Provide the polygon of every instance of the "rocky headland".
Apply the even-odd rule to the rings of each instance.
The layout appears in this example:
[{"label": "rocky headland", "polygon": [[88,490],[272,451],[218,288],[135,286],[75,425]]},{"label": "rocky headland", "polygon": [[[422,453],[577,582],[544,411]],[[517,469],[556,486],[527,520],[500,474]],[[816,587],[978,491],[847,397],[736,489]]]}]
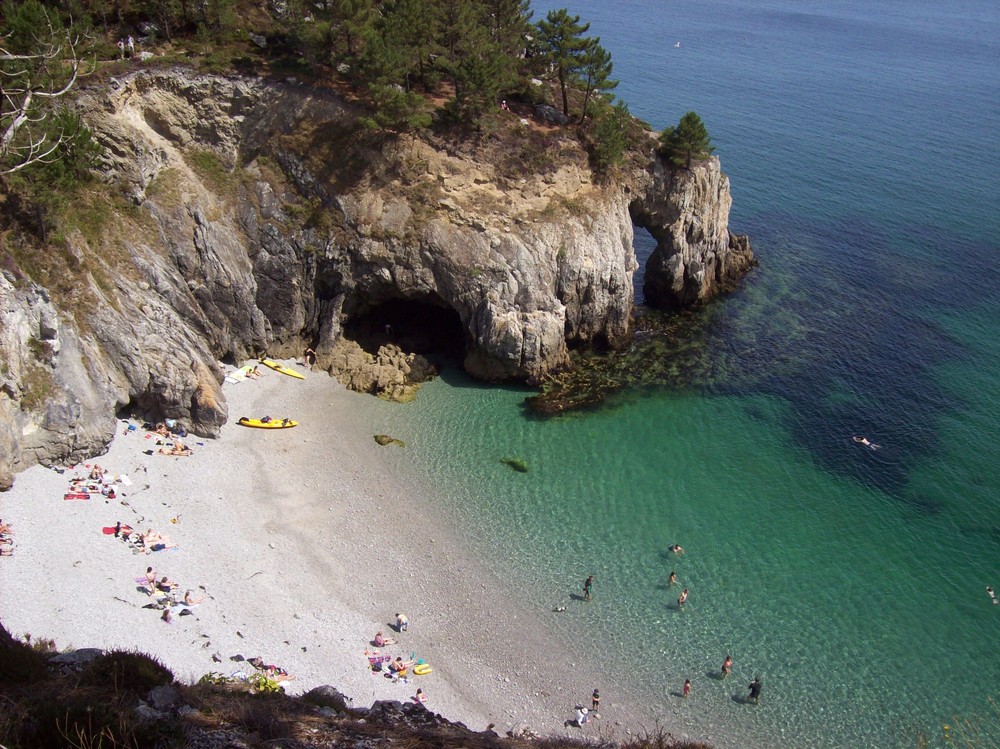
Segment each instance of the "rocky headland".
[{"label": "rocky headland", "polygon": [[405,400],[434,367],[415,352],[442,350],[460,356],[468,373],[480,379],[537,382],[567,366],[573,347],[618,347],[630,336],[634,275],[633,224],[645,227],[658,242],[644,274],[647,300],[671,310],[699,304],[732,287],[754,262],[748,241],[729,232],[730,184],[714,157],[686,169],[673,168],[657,155],[655,133],[614,180],[595,181],[584,151],[569,131],[511,115],[510,127],[525,148],[521,155],[407,135],[376,138],[359,125],[360,112],[339,92],[259,78],[214,76],[167,68],[135,72],[81,89],[75,104],[105,150],[101,176],[114,199],[99,219],[65,235],[60,250],[42,258],[28,240],[7,237],[0,277],[0,350],[4,364],[0,394],[0,485],[9,486],[15,473],[33,464],[91,456],[111,439],[120,410],[175,419],[197,435],[215,436],[229,417],[220,366],[266,353],[287,358],[313,347],[317,364],[354,389]]}]

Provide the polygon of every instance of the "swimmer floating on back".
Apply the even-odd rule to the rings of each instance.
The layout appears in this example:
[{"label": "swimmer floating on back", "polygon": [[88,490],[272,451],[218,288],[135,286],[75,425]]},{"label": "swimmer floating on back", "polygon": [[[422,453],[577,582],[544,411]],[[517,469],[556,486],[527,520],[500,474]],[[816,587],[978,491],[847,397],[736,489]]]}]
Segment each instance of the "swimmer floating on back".
[{"label": "swimmer floating on back", "polygon": [[859,435],[854,435],[852,438],[854,442],[858,443],[867,447],[873,450],[878,450],[881,446],[877,444],[871,442],[867,437]]}]

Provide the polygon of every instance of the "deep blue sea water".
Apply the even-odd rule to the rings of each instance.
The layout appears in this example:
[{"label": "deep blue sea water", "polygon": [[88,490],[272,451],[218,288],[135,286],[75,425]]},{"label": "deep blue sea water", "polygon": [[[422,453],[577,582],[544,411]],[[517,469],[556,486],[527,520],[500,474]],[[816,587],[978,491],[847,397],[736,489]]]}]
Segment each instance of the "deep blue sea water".
[{"label": "deep blue sea water", "polygon": [[[946,745],[942,726],[987,719],[994,733],[969,746],[999,746],[998,713],[989,700],[1000,696],[1000,606],[991,606],[984,587],[1000,588],[1000,84],[1000,5],[994,0],[770,0],[748,3],[731,0],[575,0],[567,3],[613,55],[619,96],[658,131],[692,109],[703,118],[733,185],[732,228],[750,234],[761,264],[736,294],[704,309],[697,339],[662,355],[698,362],[699,379],[624,391],[601,410],[550,420],[532,419],[522,406],[525,389],[481,387],[453,372],[425,387],[415,405],[374,409],[381,428],[408,440],[407,455],[444,490],[445,501],[501,569],[540,607],[571,604],[559,626],[606,665],[609,679],[652,705],[675,732],[709,739],[719,747],[906,747]],[[597,576],[595,601],[585,606],[569,599],[588,573]],[[765,682],[762,703],[753,707],[737,701],[755,674]],[[683,612],[665,579],[672,568],[691,594]],[[499,461],[512,455],[528,460],[529,473],[515,473]],[[722,682],[716,674],[727,653],[736,661],[732,677]],[[685,702],[674,695],[690,677],[695,693]],[[883,448],[871,451],[850,439],[865,434]],[[649,254],[649,237],[637,232],[637,253]],[[533,2],[537,18],[560,3]],[[684,557],[666,551],[675,541],[687,548]]]}]

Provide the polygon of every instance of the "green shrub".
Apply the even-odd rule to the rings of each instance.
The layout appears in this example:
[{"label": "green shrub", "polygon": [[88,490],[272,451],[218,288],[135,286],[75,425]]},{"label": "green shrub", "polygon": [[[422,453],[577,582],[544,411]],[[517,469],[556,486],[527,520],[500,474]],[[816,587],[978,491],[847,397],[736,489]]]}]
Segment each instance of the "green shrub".
[{"label": "green shrub", "polygon": [[172,672],[156,658],[136,651],[115,650],[100,656],[87,665],[80,677],[80,684],[84,686],[105,687],[113,685],[116,692],[145,696],[152,688],[171,684],[175,680]]},{"label": "green shrub", "polygon": [[[47,651],[32,645],[29,638],[24,642],[15,642],[9,645],[0,645],[0,684],[18,684],[38,682],[48,677],[47,658]],[[41,641],[45,643],[51,643],[51,641]]]}]

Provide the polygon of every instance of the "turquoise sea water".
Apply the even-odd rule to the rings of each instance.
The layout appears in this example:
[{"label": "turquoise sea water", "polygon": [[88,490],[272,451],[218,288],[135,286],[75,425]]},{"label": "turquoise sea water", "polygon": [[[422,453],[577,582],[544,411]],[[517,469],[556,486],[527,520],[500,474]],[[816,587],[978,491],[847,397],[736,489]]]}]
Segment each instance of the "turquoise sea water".
[{"label": "turquoise sea water", "polygon": [[[984,587],[1000,588],[1000,214],[1000,8],[994,0],[923,0],[617,1],[569,1],[613,55],[620,94],[635,114],[660,129],[693,108],[704,118],[733,186],[732,228],[750,234],[761,265],[736,294],[700,312],[705,324],[682,356],[698,358],[699,380],[625,391],[600,411],[538,421],[522,408],[525,389],[480,387],[454,371],[426,387],[414,405],[376,408],[381,428],[408,440],[408,455],[441,488],[448,504],[503,572],[538,606],[571,605],[559,626],[606,665],[610,679],[628,685],[678,729],[727,747],[915,747],[922,732],[940,746],[942,724],[997,715],[988,698],[1000,696],[1000,606],[990,606]],[[754,708],[736,701],[755,674],[765,682],[762,703]],[[596,576],[596,599],[587,607],[569,598],[591,572]],[[683,613],[665,579],[672,568],[691,595]],[[510,455],[527,459],[531,471],[517,474],[499,462]],[[734,676],[724,682],[715,677],[726,653],[735,659]],[[850,441],[851,434],[865,434],[884,447],[873,452]],[[684,703],[675,696],[688,677],[695,695]],[[535,2],[536,17],[562,4]],[[688,549],[680,558],[666,551],[674,541]],[[648,238],[636,237],[639,256],[649,252]],[[1000,746],[996,732],[980,746]]]}]

